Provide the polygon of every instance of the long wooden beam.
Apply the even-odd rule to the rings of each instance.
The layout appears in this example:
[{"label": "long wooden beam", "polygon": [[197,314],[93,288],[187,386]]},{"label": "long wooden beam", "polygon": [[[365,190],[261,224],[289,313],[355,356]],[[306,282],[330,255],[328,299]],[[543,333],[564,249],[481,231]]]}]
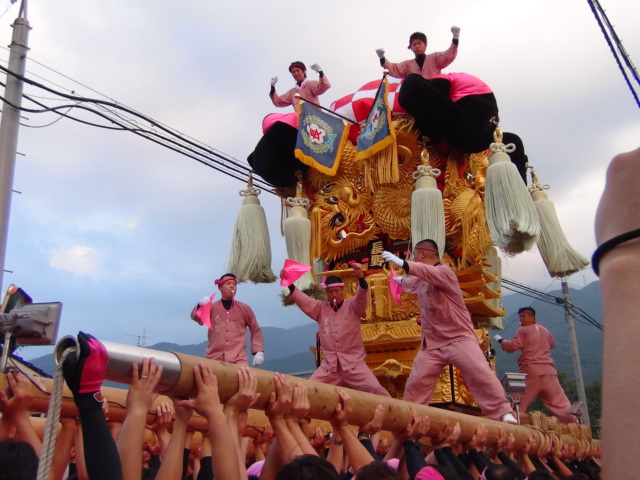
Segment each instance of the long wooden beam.
[{"label": "long wooden beam", "polygon": [[[500,428],[515,438],[514,450],[523,449],[530,435],[539,445],[549,441],[550,432],[522,425],[514,425],[428,406],[294,377],[288,376],[291,383],[300,382],[307,386],[311,405],[309,416],[314,419],[330,420],[339,402],[339,391],[344,390],[354,399],[355,408],[349,419],[351,425],[358,426],[367,423],[378,405],[382,405],[386,411],[382,429],[390,431],[403,430],[410,423],[413,412],[430,418],[430,427],[427,436],[434,437],[443,431],[447,422],[453,425],[460,422],[461,432],[459,442],[468,442],[474,434],[477,425],[484,425],[488,432],[488,444],[497,442]],[[227,401],[238,389],[237,373],[239,366],[213,360],[177,353],[169,353],[107,342],[103,342],[110,356],[106,374],[107,379],[126,384],[131,384],[131,364],[134,360],[139,363],[145,358],[155,358],[163,367],[163,377],[158,389],[164,393],[179,397],[193,397],[197,391],[192,370],[198,363],[210,366],[217,377],[221,402]],[[253,408],[264,411],[270,395],[275,389],[272,372],[252,368],[257,377],[259,398]],[[560,441],[579,450],[584,450],[587,439],[575,434],[560,434]],[[105,388],[102,393],[111,402],[125,406],[126,394],[123,390]],[[51,391],[44,379],[33,379],[41,393]],[[74,407],[72,400],[63,403],[63,415],[72,416]],[[70,344],[61,341],[55,355],[59,357],[63,348],[69,348]],[[44,412],[44,402],[48,403],[48,392],[39,398]],[[191,427],[198,430],[205,430],[207,426],[202,423]],[[0,388],[4,388],[5,379],[0,375]],[[193,422],[202,422],[203,420],[196,416]],[[65,396],[71,399],[70,393],[65,389]],[[170,399],[160,397],[156,403]],[[118,416],[127,414],[121,411]]]}]

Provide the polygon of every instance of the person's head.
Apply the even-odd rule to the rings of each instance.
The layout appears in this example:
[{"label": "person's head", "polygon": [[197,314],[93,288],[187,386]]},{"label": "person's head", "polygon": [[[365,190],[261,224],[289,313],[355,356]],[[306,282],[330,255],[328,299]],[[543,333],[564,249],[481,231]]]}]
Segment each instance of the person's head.
[{"label": "person's head", "polygon": [[264,460],[260,460],[255,462],[247,468],[247,475],[249,479],[250,480],[252,480],[252,478],[257,480],[260,476],[264,464]]},{"label": "person's head", "polygon": [[410,37],[410,39],[408,48],[412,50],[412,51],[416,56],[424,54],[426,51],[427,42],[427,38],[425,34],[421,32],[414,32]]},{"label": "person's head", "polygon": [[445,480],[445,477],[442,475],[437,467],[430,465],[421,469],[415,476],[415,480]]},{"label": "person's head", "polygon": [[527,480],[550,480],[554,479],[554,477],[550,472],[542,470],[536,470],[532,472],[527,476]]},{"label": "person's head", "polygon": [[413,255],[413,260],[417,262],[425,263],[430,265],[434,265],[440,261],[439,252],[438,246],[436,242],[430,239],[426,239],[419,242],[414,246]]},{"label": "person's head", "polygon": [[327,297],[328,301],[333,305],[340,305],[344,300],[344,283],[342,279],[337,276],[332,275],[327,277],[323,283]]},{"label": "person's head", "polygon": [[296,82],[302,82],[306,77],[306,67],[304,63],[300,61],[293,61],[289,67],[289,71]]},{"label": "person's head", "polygon": [[215,283],[220,291],[223,300],[232,300],[237,292],[237,280],[235,275],[231,273],[226,273],[216,280],[215,279]]},{"label": "person's head", "polygon": [[280,468],[275,480],[339,480],[339,475],[335,468],[330,462],[315,455],[303,455],[297,457],[291,462]]},{"label": "person's head", "polygon": [[518,310],[519,317],[521,326],[526,326],[534,324],[536,321],[536,313],[534,309],[530,307],[523,307]]},{"label": "person's head", "polygon": [[517,480],[516,476],[512,469],[502,464],[490,464],[482,473],[482,478],[489,480]]},{"label": "person's head", "polygon": [[361,468],[357,473],[357,480],[401,480],[402,478],[398,470],[393,468],[383,461],[379,460],[376,460]]},{"label": "person's head", "polygon": [[32,446],[26,442],[9,439],[0,441],[0,480],[32,480],[36,478],[38,467],[38,458]]}]

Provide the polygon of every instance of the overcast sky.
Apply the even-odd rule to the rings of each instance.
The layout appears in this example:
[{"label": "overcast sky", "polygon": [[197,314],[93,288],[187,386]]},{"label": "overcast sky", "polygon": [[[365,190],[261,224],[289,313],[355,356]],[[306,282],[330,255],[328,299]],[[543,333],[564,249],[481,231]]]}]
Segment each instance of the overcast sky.
[{"label": "overcast sky", "polygon": [[[460,0],[456,2],[400,1],[393,4],[381,1],[247,2],[136,0],[30,0],[28,13],[31,29],[27,76],[65,91],[88,97],[108,96],[244,162],[261,136],[261,118],[275,110],[267,96],[271,76],[279,76],[279,92],[293,86],[287,67],[294,60],[320,64],[333,85],[321,98],[324,106],[382,75],[374,49],[384,47],[391,62],[411,58],[407,37],[418,29],[429,37],[428,52],[447,49],[451,41],[450,26],[461,26],[459,57],[446,71],[465,71],[484,79],[493,89],[499,102],[502,130],[519,133],[541,182],[552,185],[548,192],[573,247],[589,258],[594,249],[593,222],[607,163],[616,153],[636,148],[640,142],[640,114],[586,1]],[[60,301],[64,303],[60,336],[85,330],[104,340],[132,344],[146,331],[148,345],[162,341],[197,343],[206,338],[206,331],[188,318],[196,300],[214,291],[213,280],[224,273],[233,225],[242,200],[238,192],[244,185],[192,160],[126,132],[113,132],[62,119],[53,124],[56,114],[25,114],[21,131],[14,186],[9,239],[3,290],[10,282],[21,286],[38,302]],[[240,285],[238,299],[252,305],[262,325],[288,327],[310,321],[296,309],[280,307],[278,285]],[[640,3],[627,0],[601,0],[631,58],[640,63]],[[542,289],[560,288],[549,276],[536,250],[502,262],[506,278]],[[286,255],[279,227],[279,199],[265,192],[260,197],[269,219],[275,273],[279,271]],[[0,1],[0,46],[9,45],[18,5]],[[570,277],[570,285],[577,288],[596,280],[591,270]],[[29,87],[24,92],[46,97],[42,102],[54,105],[53,97]],[[20,351],[27,359],[44,354],[42,347]],[[0,59],[5,67],[9,51],[2,49]]]}]

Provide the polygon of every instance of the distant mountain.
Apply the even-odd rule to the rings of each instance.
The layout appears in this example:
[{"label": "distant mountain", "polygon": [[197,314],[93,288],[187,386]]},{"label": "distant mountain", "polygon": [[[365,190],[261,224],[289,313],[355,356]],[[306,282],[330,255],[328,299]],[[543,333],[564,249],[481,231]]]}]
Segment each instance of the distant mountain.
[{"label": "distant mountain", "polygon": [[[313,355],[309,350],[310,345],[315,347],[317,326],[314,322],[288,329],[267,326],[262,328],[265,344],[265,362],[261,368],[266,370],[284,373],[294,373],[316,369]],[[545,303],[520,294],[512,294],[503,296],[503,304],[508,312],[504,322],[505,330],[499,333],[505,338],[512,338],[518,327],[518,307],[531,306],[536,310],[538,322],[547,327],[556,339],[557,346],[552,353],[558,369],[567,373],[570,378],[574,378],[572,357],[564,309],[562,305]],[[578,317],[577,311],[575,325],[584,380],[588,383],[600,379],[602,372],[602,332]],[[595,282],[579,290],[571,289],[572,303],[602,323],[599,283]],[[206,346],[206,342],[192,345],[181,345],[165,342],[161,342],[146,348],[164,351],[173,351],[195,356],[204,356]],[[498,376],[500,379],[505,372],[517,372],[517,354],[508,354],[496,347]],[[30,361],[33,365],[52,375],[55,367],[51,354]],[[561,291],[547,292],[562,301],[563,297]]]}]

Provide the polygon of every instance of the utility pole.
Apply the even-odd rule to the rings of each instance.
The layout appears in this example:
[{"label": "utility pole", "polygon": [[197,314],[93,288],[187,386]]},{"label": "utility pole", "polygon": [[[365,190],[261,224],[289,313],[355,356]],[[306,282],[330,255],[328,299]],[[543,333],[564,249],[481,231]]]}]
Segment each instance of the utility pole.
[{"label": "utility pole", "polygon": [[[3,110],[0,125],[0,286],[1,288],[4,273],[8,234],[11,203],[20,117],[20,109],[22,102],[23,84],[22,80],[10,74],[7,74]],[[28,36],[30,28],[27,19],[27,0],[22,0],[18,16],[12,25],[13,31],[8,67],[9,71],[22,77],[25,73],[28,47]]]},{"label": "utility pole", "polygon": [[565,312],[568,329],[573,361],[575,381],[579,400],[583,406],[583,414],[582,418],[584,424],[590,426],[590,421],[582,371],[574,322],[574,318],[568,284],[564,276],[561,280],[562,289],[564,296],[564,302]]}]

